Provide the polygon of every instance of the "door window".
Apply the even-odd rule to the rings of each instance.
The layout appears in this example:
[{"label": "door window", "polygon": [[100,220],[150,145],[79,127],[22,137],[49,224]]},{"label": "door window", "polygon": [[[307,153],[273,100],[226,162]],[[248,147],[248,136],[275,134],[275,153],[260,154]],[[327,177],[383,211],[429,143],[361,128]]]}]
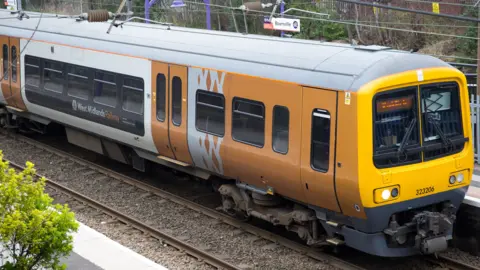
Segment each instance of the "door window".
[{"label": "door window", "polygon": [[182,117],[181,118],[182,106],[182,81],[179,77],[175,76],[172,80],[172,121],[174,125],[179,126],[181,125]]},{"label": "door window", "polygon": [[3,80],[8,80],[8,69],[9,61],[8,63],[9,58],[8,45],[4,44],[3,47],[3,55],[2,53],[3,61]]},{"label": "door window", "polygon": [[312,116],[312,126],[311,149],[311,166],[315,169],[322,172],[327,172],[329,167],[330,131],[330,119],[331,117],[329,111],[318,109],[314,109]]},{"label": "door window", "polygon": [[12,59],[11,63],[12,75],[12,80],[14,83],[17,82],[17,50],[16,46],[12,46],[11,49],[11,55]]}]

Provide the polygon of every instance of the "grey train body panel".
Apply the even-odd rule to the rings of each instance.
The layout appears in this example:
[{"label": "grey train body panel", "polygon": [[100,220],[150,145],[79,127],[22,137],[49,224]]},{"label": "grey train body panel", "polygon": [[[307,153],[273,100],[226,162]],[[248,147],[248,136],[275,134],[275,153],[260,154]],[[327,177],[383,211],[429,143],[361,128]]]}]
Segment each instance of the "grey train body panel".
[{"label": "grey train body panel", "polygon": [[[295,40],[278,38],[203,30],[193,30],[171,26],[169,30],[166,26],[130,22],[120,27],[112,28],[111,34],[106,33],[110,23],[100,23],[78,22],[70,18],[55,18],[53,14],[44,14],[32,39],[72,46],[80,46],[84,48],[128,55],[188,66],[196,66],[292,82],[310,86],[329,89],[357,91],[364,83],[380,77],[405,71],[429,67],[451,67],[444,62],[431,56],[410,53],[377,46],[353,46],[342,44]],[[32,18],[20,21],[8,12],[0,12],[0,31],[3,35],[14,36],[28,39],[37,25],[40,13],[30,13]]]}]

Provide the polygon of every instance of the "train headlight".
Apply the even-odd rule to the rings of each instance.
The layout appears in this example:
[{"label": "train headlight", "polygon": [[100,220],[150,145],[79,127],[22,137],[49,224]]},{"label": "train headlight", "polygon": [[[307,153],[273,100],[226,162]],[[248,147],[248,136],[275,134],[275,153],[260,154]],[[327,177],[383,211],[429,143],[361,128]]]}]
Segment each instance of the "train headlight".
[{"label": "train headlight", "polygon": [[391,195],[393,198],[397,197],[399,193],[398,188],[394,188],[393,190],[392,188]]},{"label": "train headlight", "polygon": [[389,190],[388,189],[384,189],[386,190],[383,190],[381,195],[383,200],[387,200],[389,199],[391,194]]},{"label": "train headlight", "polygon": [[400,188],[398,185],[394,185],[396,186],[393,186],[381,188],[374,190],[374,199],[375,203],[384,203],[398,198],[400,194]]},{"label": "train headlight", "polygon": [[458,171],[456,172],[452,172],[449,177],[449,186],[453,186],[462,185],[469,181],[469,177],[468,179],[470,172],[467,168],[467,170]]},{"label": "train headlight", "polygon": [[455,183],[456,179],[454,175],[451,175],[449,179],[449,183],[452,185]]},{"label": "train headlight", "polygon": [[457,178],[457,182],[460,183],[464,180],[464,176],[463,173],[459,173],[461,174],[458,174]]}]

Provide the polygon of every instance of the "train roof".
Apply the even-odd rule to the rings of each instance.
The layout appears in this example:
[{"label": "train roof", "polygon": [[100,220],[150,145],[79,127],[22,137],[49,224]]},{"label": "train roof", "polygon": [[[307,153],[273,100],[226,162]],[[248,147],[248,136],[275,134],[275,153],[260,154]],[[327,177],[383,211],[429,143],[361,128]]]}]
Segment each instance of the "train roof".
[{"label": "train roof", "polygon": [[38,24],[37,30],[32,39],[74,46],[80,45],[85,48],[117,53],[166,62],[221,70],[291,82],[328,89],[356,91],[364,84],[380,77],[405,71],[433,67],[451,67],[450,65],[434,57],[402,51],[380,46],[354,46],[345,44],[295,39],[187,28],[144,23],[128,22],[120,27],[113,27],[110,33],[106,33],[110,22],[90,23],[86,21],[77,22],[74,18],[56,18],[54,14],[44,13],[40,22],[40,13],[28,12],[30,18],[21,20],[15,19],[16,15],[1,9],[0,16],[0,35],[16,36],[29,39]]}]

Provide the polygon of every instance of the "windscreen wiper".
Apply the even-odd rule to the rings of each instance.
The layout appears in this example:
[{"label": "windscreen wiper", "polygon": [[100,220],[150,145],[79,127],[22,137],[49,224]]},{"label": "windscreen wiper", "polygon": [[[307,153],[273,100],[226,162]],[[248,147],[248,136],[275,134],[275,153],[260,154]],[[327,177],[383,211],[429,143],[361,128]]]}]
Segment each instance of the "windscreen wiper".
[{"label": "windscreen wiper", "polygon": [[399,154],[403,152],[407,142],[412,133],[416,123],[416,117],[414,117],[410,122],[406,133],[401,142],[397,151],[398,153]]},{"label": "windscreen wiper", "polygon": [[431,116],[430,118],[430,114],[428,114],[428,122],[432,124],[440,137],[445,147],[449,146],[447,145],[452,145],[452,141],[448,138],[446,136],[441,129],[436,120],[434,120]]}]

